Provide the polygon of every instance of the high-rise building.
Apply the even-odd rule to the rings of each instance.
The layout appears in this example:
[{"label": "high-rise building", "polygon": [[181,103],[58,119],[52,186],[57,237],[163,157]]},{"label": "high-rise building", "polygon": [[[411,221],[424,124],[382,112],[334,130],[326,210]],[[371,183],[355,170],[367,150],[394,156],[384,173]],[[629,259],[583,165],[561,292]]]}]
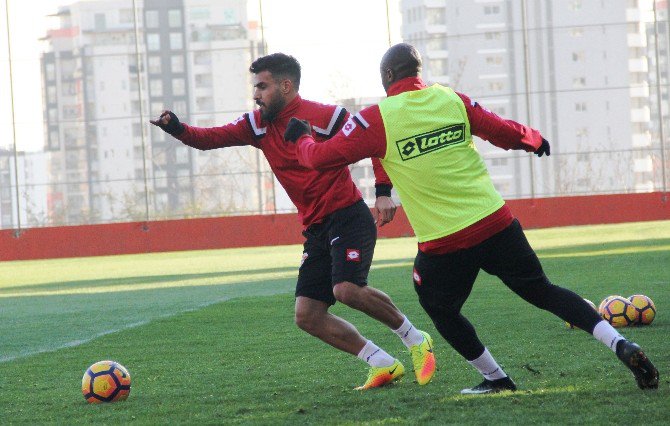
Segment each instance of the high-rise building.
[{"label": "high-rise building", "polygon": [[148,123],[149,118],[156,117],[165,109],[171,109],[185,122],[199,126],[223,125],[254,107],[251,98],[251,78],[245,65],[259,54],[255,23],[247,21],[247,0],[139,0],[135,11],[131,2],[119,0],[78,1],[58,10],[59,26],[47,33],[46,39],[48,47],[42,56],[46,130],[46,150],[52,153],[50,199],[57,224],[215,215],[236,211],[259,213],[272,208],[272,176],[266,163],[255,149],[248,147],[202,152],[184,146]]},{"label": "high-rise building", "polygon": [[0,229],[17,229],[26,227],[43,226],[49,222],[47,190],[48,186],[47,165],[49,154],[44,152],[16,152],[0,148]]},{"label": "high-rise building", "polygon": [[552,144],[552,157],[537,160],[521,152],[505,152],[486,143],[477,144],[487,162],[496,187],[507,197],[516,198],[570,194],[653,190],[653,182],[648,178],[651,155],[648,43],[647,25],[652,2],[635,0],[583,1],[456,0],[401,0],[403,39],[419,48],[424,60],[424,78],[429,82],[443,83],[471,96],[495,113],[530,125],[540,130]]}]

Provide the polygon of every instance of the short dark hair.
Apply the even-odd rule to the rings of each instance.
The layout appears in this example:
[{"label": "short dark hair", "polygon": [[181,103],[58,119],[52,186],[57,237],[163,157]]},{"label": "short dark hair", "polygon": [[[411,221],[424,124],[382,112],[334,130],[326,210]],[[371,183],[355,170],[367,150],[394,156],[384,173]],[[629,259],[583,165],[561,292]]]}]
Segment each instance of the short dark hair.
[{"label": "short dark hair", "polygon": [[299,88],[301,75],[301,68],[299,62],[292,56],[281,53],[274,53],[256,59],[250,66],[249,71],[255,74],[257,74],[263,71],[269,71],[275,79],[283,77],[291,80],[297,90]]}]

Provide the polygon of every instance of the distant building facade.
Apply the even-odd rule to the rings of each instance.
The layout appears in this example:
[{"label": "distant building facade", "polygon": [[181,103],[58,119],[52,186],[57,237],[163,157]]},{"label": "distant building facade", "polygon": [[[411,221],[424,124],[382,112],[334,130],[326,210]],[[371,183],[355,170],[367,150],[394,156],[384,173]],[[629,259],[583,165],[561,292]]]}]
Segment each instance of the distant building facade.
[{"label": "distant building facade", "polygon": [[[477,144],[486,160],[496,187],[509,198],[658,190],[658,179],[654,180],[653,149],[658,149],[659,140],[652,138],[655,117],[651,111],[655,107],[650,98],[650,47],[648,30],[653,2],[646,1],[614,0],[603,2],[581,0],[524,2],[513,0],[401,0],[403,40],[416,45],[424,57],[424,80],[450,85],[467,94],[497,114],[532,126],[540,130],[552,144],[552,157],[536,159],[519,152],[505,152],[487,143]],[[667,49],[665,70],[667,74]]]},{"label": "distant building facade", "polygon": [[[264,159],[251,146],[203,152],[185,146],[147,123],[164,109],[171,109],[185,122],[198,126],[223,125],[255,107],[250,99],[252,87],[248,64],[262,52],[254,22],[247,22],[247,0],[146,0],[137,2],[137,11],[126,1],[78,2],[58,9],[59,27],[48,32],[45,38],[48,46],[42,57],[46,151],[50,153],[50,207],[55,224],[69,224],[217,215],[233,212],[262,213],[273,209],[273,177]],[[136,20],[139,43],[135,44]]]}]

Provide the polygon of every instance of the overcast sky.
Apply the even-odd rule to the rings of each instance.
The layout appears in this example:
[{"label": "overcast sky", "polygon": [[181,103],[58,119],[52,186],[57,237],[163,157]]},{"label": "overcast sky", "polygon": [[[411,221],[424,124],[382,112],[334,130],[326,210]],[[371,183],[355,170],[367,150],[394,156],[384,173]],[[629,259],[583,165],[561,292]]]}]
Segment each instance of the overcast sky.
[{"label": "overcast sky", "polygon": [[[262,5],[266,39],[270,52],[280,51],[294,55],[304,68],[300,94],[305,98],[333,103],[333,93],[359,97],[382,96],[383,90],[379,81],[378,66],[381,56],[388,47],[388,38],[385,0],[341,0],[334,2],[307,0],[263,0]],[[71,0],[9,0],[9,24],[11,45],[16,137],[19,150],[38,151],[43,145],[41,82],[39,61],[42,45],[39,39],[45,35],[47,28],[57,26],[57,21],[47,16],[57,11],[58,6],[75,3]],[[12,148],[12,131],[6,13],[5,2],[0,3],[0,116],[0,147]],[[389,0],[391,19],[391,42],[400,42],[399,0]],[[258,0],[249,0],[249,20],[258,20],[260,15]],[[246,69],[249,64],[239,64]]]}]

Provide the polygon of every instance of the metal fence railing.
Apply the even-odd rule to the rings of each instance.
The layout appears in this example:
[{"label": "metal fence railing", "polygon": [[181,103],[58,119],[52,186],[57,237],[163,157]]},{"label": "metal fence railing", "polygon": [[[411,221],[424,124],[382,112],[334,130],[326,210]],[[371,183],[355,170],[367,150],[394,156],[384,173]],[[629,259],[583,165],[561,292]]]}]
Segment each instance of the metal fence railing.
[{"label": "metal fence railing", "polygon": [[[552,156],[540,159],[521,151],[504,151],[478,139],[477,144],[498,190],[509,199],[579,195],[666,191],[670,182],[670,30],[667,1],[637,2],[624,1],[527,2],[520,0],[476,3],[464,0],[394,0],[362,2],[251,1],[125,0],[30,2],[6,0],[0,6],[0,151],[0,230],[22,228],[231,215],[268,214],[296,211],[259,151],[249,146],[202,152],[186,147],[149,125],[149,119],[170,108],[189,124],[206,127],[226,124],[253,108],[249,64],[263,53],[281,51],[295,55],[304,67],[300,95],[320,102],[343,104],[352,112],[377,102],[383,95],[377,63],[390,44],[403,41],[417,45],[424,59],[423,79],[450,85],[497,114],[536,127],[552,144]],[[374,176],[368,159],[352,167],[352,175],[370,205],[374,199]]]}]

